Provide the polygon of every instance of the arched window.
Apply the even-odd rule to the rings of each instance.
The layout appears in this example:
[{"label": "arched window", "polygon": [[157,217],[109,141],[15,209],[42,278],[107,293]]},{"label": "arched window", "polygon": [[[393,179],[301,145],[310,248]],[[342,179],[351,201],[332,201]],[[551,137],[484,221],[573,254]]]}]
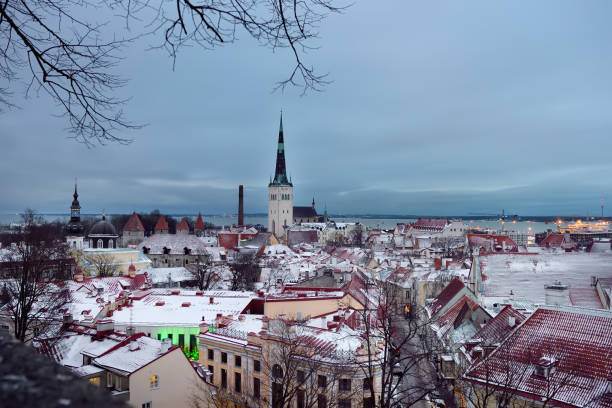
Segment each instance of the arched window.
[{"label": "arched window", "polygon": [[283,376],[283,371],[282,367],[278,364],[274,364],[272,368],[272,374],[273,378],[278,379],[282,378]]},{"label": "arched window", "polygon": [[108,241],[108,248],[114,248],[114,243],[112,239]]},{"label": "arched window", "polygon": [[103,248],[103,243],[102,239],[99,239],[97,242],[97,248]]}]

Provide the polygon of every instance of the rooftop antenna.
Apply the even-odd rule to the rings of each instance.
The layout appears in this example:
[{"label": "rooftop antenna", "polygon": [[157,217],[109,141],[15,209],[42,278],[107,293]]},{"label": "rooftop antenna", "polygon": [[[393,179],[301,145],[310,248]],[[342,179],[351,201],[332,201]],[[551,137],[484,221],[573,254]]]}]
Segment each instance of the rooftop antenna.
[{"label": "rooftop antenna", "polygon": [[604,216],[604,200],[602,197],[601,202],[601,217],[603,220]]}]

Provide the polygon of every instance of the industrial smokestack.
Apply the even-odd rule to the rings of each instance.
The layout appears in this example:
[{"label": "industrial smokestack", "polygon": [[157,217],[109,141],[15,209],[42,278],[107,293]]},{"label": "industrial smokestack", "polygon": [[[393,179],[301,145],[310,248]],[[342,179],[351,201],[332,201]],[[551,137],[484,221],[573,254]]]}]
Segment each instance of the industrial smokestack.
[{"label": "industrial smokestack", "polygon": [[244,215],[243,194],[243,185],[239,185],[239,198],[238,219],[238,225],[244,225]]}]

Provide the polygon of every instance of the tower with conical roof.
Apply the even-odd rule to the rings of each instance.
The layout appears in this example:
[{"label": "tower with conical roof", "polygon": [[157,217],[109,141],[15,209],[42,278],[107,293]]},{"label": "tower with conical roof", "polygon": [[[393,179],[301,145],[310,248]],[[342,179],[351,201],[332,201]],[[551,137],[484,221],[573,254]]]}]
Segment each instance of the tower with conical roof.
[{"label": "tower with conical roof", "polygon": [[290,180],[287,176],[285,156],[284,140],[282,116],[281,112],[277,151],[276,165],[274,177],[269,184],[268,211],[268,231],[273,233],[278,237],[283,237],[285,234],[285,227],[293,224],[293,186]]}]

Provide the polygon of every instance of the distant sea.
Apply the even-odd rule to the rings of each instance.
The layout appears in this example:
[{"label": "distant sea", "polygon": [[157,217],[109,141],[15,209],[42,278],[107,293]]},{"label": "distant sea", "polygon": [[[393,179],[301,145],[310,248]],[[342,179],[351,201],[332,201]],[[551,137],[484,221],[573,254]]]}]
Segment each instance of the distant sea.
[{"label": "distant sea", "polygon": [[[329,218],[339,222],[359,222],[371,228],[377,228],[390,229],[395,227],[399,223],[408,223],[415,222],[417,218],[390,218],[370,216],[366,215],[361,217],[333,215]],[[504,227],[507,230],[512,230],[526,233],[530,231],[533,233],[543,232],[549,229],[556,229],[555,223],[536,221],[516,221],[506,220]],[[230,226],[237,222],[237,215],[221,215],[215,215],[203,216],[204,221],[217,226]],[[475,227],[498,230],[501,229],[501,222],[497,220],[490,220],[466,219],[465,222]],[[260,224],[267,227],[267,216],[259,214],[245,214],[245,223],[248,225],[255,225]],[[4,225],[21,222],[20,216],[16,214],[0,214],[0,225]],[[48,221],[52,221],[59,220],[65,222],[69,221],[69,214],[40,214]],[[183,217],[189,217],[196,218],[198,214],[173,214],[172,216],[179,220]],[[83,217],[100,217],[100,214],[82,214]]]}]

